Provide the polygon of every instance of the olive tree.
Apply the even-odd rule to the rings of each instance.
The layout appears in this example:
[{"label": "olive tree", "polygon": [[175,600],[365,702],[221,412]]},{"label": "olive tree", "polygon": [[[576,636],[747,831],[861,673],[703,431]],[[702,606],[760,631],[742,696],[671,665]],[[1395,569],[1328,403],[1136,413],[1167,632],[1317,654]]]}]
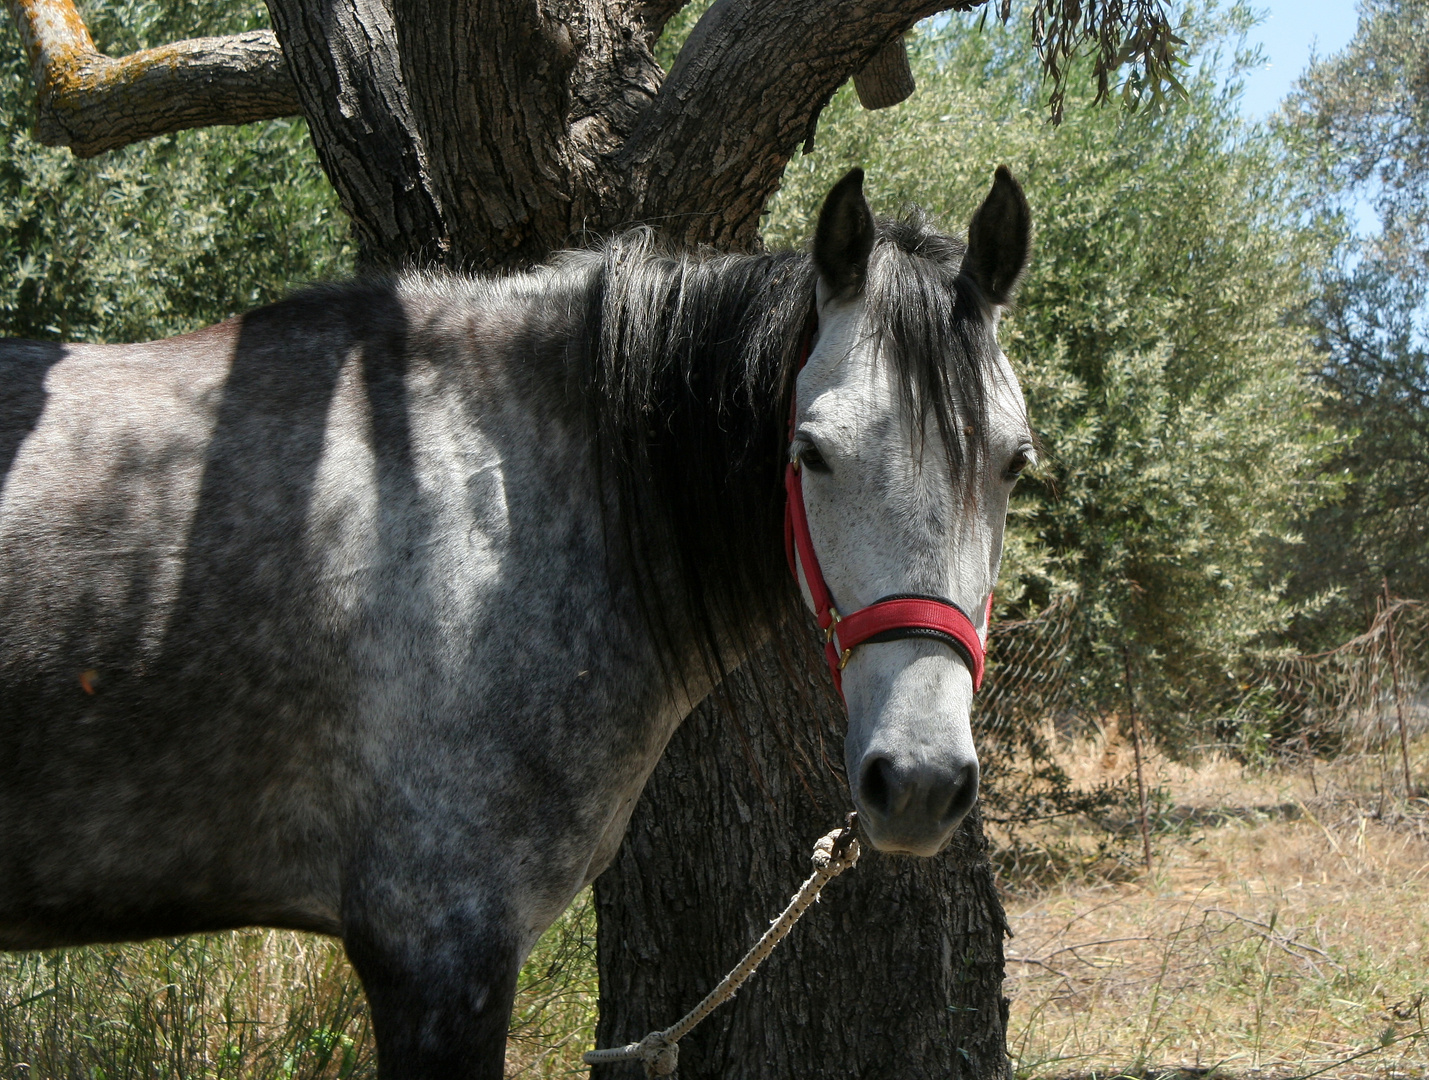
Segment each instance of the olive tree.
[{"label": "olive tree", "polygon": [[1313,62],[1284,109],[1281,126],[1316,172],[1320,207],[1350,216],[1367,210],[1360,234],[1344,236],[1314,309],[1323,353],[1318,377],[1326,390],[1325,413],[1348,437],[1335,465],[1349,478],[1343,499],[1322,510],[1308,523],[1309,557],[1297,561],[1296,588],[1306,595],[1336,591],[1336,598],[1300,629],[1315,644],[1361,629],[1383,586],[1406,596],[1429,596],[1429,326],[1426,322],[1425,270],[1429,268],[1429,117],[1429,5],[1421,0],[1369,0],[1361,5],[1356,35],[1342,51]]}]

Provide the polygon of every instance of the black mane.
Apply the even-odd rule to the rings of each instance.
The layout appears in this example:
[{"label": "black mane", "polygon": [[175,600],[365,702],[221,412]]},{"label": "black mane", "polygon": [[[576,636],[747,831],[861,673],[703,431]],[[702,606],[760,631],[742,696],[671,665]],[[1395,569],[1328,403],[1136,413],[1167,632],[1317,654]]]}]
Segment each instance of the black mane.
[{"label": "black mane", "polygon": [[[674,553],[676,582],[643,581],[645,615],[662,641],[693,632],[710,675],[723,676],[729,642],[756,640],[802,607],[783,555],[783,469],[787,453],[789,403],[803,343],[813,321],[816,270],[807,253],[783,252],[763,255],[675,254],[664,250],[649,230],[616,237],[597,252],[580,349],[590,418],[602,466],[614,475],[621,526],[613,541],[638,570],[665,562],[655,555]],[[959,275],[965,243],[940,233],[916,209],[899,220],[881,220],[865,288],[870,327],[892,360],[905,409],[939,431],[955,477],[983,461],[988,376],[996,357],[985,304],[971,281]],[[672,584],[679,596],[662,595]]]}]

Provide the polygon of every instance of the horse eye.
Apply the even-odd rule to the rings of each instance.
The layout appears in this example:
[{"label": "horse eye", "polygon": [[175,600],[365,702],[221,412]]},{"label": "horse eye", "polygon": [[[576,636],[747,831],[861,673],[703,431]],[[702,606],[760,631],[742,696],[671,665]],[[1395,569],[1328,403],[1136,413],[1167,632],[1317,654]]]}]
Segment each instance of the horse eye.
[{"label": "horse eye", "polygon": [[830,469],[822,454],[814,444],[807,442],[799,452],[798,459],[802,467],[817,472],[828,472]]},{"label": "horse eye", "polygon": [[1007,467],[1007,479],[1014,480],[1026,469],[1029,464],[1029,455],[1024,451],[1019,451],[1014,457]]}]

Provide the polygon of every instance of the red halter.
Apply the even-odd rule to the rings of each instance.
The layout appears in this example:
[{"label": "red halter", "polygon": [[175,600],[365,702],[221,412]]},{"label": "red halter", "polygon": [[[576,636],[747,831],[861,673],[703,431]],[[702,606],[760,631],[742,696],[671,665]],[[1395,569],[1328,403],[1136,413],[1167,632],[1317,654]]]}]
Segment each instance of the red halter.
[{"label": "red halter", "polygon": [[[967,614],[954,602],[938,596],[900,594],[884,597],[869,606],[841,615],[825,581],[810,536],[802,490],[801,471],[798,460],[791,460],[786,468],[785,546],[790,568],[797,581],[800,567],[814,604],[820,629],[824,631],[826,657],[836,689],[842,697],[842,672],[854,648],[864,643],[887,641],[910,637],[925,637],[944,641],[962,655],[972,675],[975,691],[981,687],[985,665],[985,646]],[[812,344],[812,328],[805,339],[798,371],[806,364]],[[796,396],[791,394],[789,433],[792,444],[796,415]],[[984,622],[990,623],[993,596],[989,594]]]}]

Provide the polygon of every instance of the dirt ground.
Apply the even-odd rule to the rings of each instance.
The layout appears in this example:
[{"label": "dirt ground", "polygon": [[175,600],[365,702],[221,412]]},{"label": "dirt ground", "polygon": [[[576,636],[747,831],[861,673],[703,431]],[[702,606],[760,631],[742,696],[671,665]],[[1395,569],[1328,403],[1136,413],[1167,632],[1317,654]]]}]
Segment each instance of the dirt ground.
[{"label": "dirt ground", "polygon": [[[1015,937],[1009,942],[1010,1050],[1021,1079],[1113,1076],[1358,1077],[1429,1077],[1429,1034],[1425,1028],[1429,967],[1429,798],[1407,798],[1397,758],[1376,755],[1253,770],[1217,756],[1187,768],[1152,754],[1147,773],[1159,800],[1152,869],[1118,882],[1072,872],[1041,888],[1009,881],[1004,898]],[[1062,764],[1082,781],[1127,774],[1131,752],[1113,735],[1071,749]],[[1046,826],[1040,839],[1049,852],[1094,848],[1096,836],[1085,823]],[[1428,746],[1416,746],[1420,786]]]}]

